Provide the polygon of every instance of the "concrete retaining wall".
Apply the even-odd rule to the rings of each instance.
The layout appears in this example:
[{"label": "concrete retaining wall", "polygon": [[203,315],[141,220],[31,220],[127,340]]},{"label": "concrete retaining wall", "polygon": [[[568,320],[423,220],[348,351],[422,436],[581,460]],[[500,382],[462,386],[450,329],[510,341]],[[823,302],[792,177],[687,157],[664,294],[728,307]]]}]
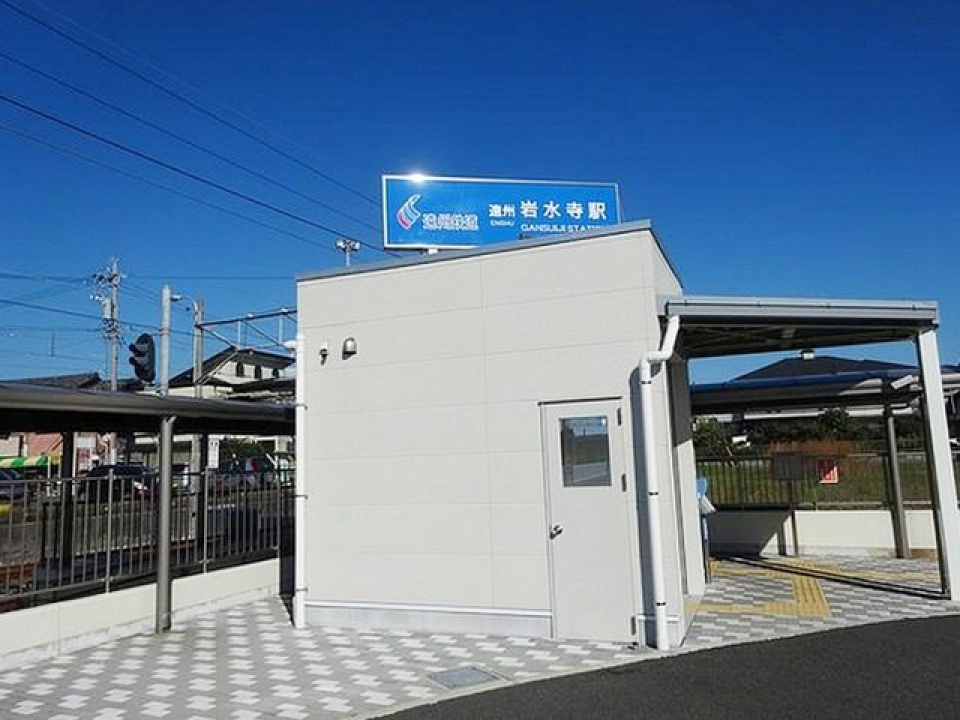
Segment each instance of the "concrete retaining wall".
[{"label": "concrete retaining wall", "polygon": [[[116,639],[153,631],[156,593],[155,584],[142,586],[0,614],[0,670],[43,660],[56,655],[72,652]],[[219,609],[265,597],[277,595],[279,590],[279,560],[270,560],[177,579],[173,583],[172,599],[174,623]]]},{"label": "concrete retaining wall", "polygon": [[[821,555],[838,554],[888,557],[894,555],[894,541],[890,511],[883,510],[799,510],[794,512],[784,511],[722,511],[708,519],[711,549],[716,552],[767,553]],[[932,514],[931,510],[907,510],[907,537],[911,551],[926,555],[935,551],[936,545]]]}]

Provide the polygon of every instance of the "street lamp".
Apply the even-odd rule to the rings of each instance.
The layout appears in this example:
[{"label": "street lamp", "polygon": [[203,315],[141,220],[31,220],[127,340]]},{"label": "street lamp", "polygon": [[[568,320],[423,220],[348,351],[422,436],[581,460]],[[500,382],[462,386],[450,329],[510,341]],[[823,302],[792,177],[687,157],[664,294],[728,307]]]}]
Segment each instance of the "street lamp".
[{"label": "street lamp", "polygon": [[351,254],[359,251],[361,246],[359,241],[351,239],[342,238],[337,240],[336,245],[337,249],[344,253],[345,257],[345,263],[346,267],[350,267],[351,263]]}]

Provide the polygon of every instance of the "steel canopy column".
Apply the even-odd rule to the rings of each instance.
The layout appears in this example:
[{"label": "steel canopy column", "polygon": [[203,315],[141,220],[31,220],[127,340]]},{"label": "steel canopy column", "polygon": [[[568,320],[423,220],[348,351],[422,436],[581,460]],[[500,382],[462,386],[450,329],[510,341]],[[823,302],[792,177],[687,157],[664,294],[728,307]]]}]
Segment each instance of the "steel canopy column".
[{"label": "steel canopy column", "polygon": [[171,614],[172,583],[171,574],[171,522],[172,488],[172,444],[175,416],[165,416],[161,418],[160,437],[160,474],[159,515],[157,527],[157,558],[156,611],[155,632],[159,634],[170,630],[172,625]]},{"label": "steel canopy column", "polygon": [[932,470],[931,497],[937,528],[937,538],[943,587],[951,600],[960,601],[960,515],[949,441],[949,435],[944,400],[938,348],[935,331],[931,329],[919,333],[916,342],[920,366],[922,394],[927,435],[929,464]]},{"label": "steel canopy column", "polygon": [[887,404],[884,408],[884,417],[888,462],[888,477],[890,490],[891,512],[896,552],[897,558],[906,558],[910,556],[900,472],[898,458],[895,418],[891,407]]}]

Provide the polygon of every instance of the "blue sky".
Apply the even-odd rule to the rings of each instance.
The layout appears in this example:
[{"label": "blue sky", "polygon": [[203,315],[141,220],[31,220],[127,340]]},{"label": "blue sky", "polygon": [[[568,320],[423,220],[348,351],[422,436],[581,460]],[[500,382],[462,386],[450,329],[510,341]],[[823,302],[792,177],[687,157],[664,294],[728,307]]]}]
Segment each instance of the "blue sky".
[{"label": "blue sky", "polygon": [[[955,248],[960,220],[960,4],[947,2],[879,3],[415,2],[128,2],[121,0],[7,0],[170,86],[332,177],[339,185],[249,140],[0,5],[0,49],[17,58],[288,185],[345,215],[264,182],[91,102],[0,58],[0,92],[301,216],[378,246],[380,175],[418,170],[449,175],[608,181],[619,183],[624,218],[652,220],[689,293],[927,299],[939,301],[943,324],[940,341],[944,361],[960,362],[960,296]],[[64,155],[0,129],[3,273],[0,297],[96,316],[100,310],[82,281],[117,255],[124,273],[119,314],[125,323],[157,324],[163,280],[188,297],[203,297],[212,319],[294,305],[294,276],[342,263],[330,234],[251,205],[117,152],[0,103],[0,124],[308,238],[305,243]],[[94,320],[0,304],[0,378],[104,369],[105,356]],[[767,359],[698,363],[693,374],[700,381],[721,380]],[[855,349],[845,354],[912,361],[911,348]],[[189,363],[187,335],[175,336],[173,372]],[[190,314],[177,309],[174,328],[186,334]],[[365,248],[356,261],[375,261],[384,256]],[[127,342],[143,329],[130,325],[123,328]]]}]

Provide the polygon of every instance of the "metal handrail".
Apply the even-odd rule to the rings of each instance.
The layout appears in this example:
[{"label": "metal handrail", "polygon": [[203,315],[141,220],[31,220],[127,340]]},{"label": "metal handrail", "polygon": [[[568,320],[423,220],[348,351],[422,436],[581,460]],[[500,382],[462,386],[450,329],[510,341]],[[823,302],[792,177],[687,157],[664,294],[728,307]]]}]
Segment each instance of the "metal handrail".
[{"label": "metal handrail", "polygon": [[[157,521],[160,497],[157,473],[149,472],[121,475],[111,469],[104,476],[90,477],[22,479],[0,482],[0,611],[154,581],[157,567]],[[174,575],[192,574],[279,556],[283,524],[292,521],[293,468],[252,473],[176,473],[171,501],[171,565]]]}]

